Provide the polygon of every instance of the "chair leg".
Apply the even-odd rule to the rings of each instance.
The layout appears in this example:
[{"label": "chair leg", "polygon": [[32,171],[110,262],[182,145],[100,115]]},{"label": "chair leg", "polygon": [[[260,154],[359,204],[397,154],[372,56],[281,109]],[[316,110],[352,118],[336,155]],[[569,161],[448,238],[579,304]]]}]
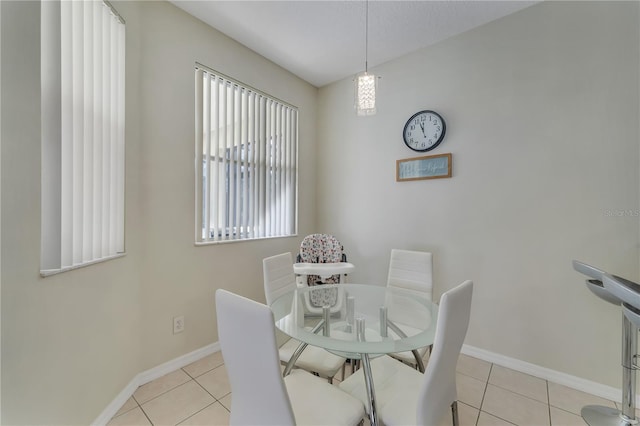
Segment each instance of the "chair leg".
[{"label": "chair leg", "polygon": [[458,414],[457,401],[455,401],[451,404],[452,414],[453,426],[459,426],[459,419]]}]

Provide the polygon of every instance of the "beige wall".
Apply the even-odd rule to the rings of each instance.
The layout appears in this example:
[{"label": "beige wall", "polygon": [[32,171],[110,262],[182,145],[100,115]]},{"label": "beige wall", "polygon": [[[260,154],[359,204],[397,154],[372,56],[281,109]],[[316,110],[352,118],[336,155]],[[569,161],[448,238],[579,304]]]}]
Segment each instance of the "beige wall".
[{"label": "beige wall", "polygon": [[[338,234],[357,268],[352,281],[385,283],[390,248],[430,250],[434,253],[435,297],[467,278],[475,281],[471,324],[466,343],[475,347],[620,389],[620,310],[597,299],[585,287],[583,277],[572,270],[571,259],[579,259],[638,281],[639,185],[639,93],[639,15],[637,2],[545,2],[375,69],[381,77],[378,115],[369,118],[356,117],[352,110],[350,78],[321,89],[319,105],[318,212],[320,230]],[[401,134],[406,120],[420,109],[433,109],[444,115],[448,128],[445,140],[432,154],[453,153],[453,177],[449,179],[395,183],[395,160],[419,155],[404,146]]]},{"label": "beige wall", "polygon": [[[258,300],[263,300],[261,258],[294,249],[300,244],[297,237],[195,248],[194,243],[194,62],[200,62],[300,107],[300,188],[300,234],[311,233],[315,217],[315,171],[316,89],[165,2],[113,2],[127,23],[126,257],[42,279],[39,275],[40,231],[39,2],[0,1],[2,12],[2,162],[1,167],[2,241],[2,334],[2,424],[90,424],[138,373],[217,341],[213,295],[216,288],[227,288]],[[182,334],[172,335],[172,317],[184,314],[186,329]]]},{"label": "beige wall", "polygon": [[[313,189],[317,90],[166,2],[130,6],[129,1],[116,4],[127,15],[131,7],[140,7],[139,22],[139,55],[136,59],[141,71],[140,90],[140,119],[142,126],[140,145],[140,179],[144,220],[141,227],[144,243],[142,262],[142,340],[143,368],[149,368],[218,340],[212,297],[216,288],[225,288],[264,302],[262,282],[262,258],[285,251],[296,251],[300,241],[297,237],[199,247],[195,247],[194,140],[194,66],[196,61],[299,107],[299,137],[300,235],[312,232],[315,195]],[[172,335],[172,316],[184,315],[186,331],[178,335]],[[137,29],[128,24],[128,34]]]}]

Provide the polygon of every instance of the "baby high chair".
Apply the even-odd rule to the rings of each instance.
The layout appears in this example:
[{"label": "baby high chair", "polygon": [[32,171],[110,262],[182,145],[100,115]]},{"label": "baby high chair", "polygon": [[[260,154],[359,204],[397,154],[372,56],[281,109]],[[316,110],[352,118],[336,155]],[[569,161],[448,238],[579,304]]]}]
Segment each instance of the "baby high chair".
[{"label": "baby high chair", "polygon": [[[345,281],[347,272],[353,270],[353,265],[346,263],[347,258],[342,245],[334,236],[326,234],[312,234],[305,237],[302,241],[300,247],[300,251],[296,258],[297,264],[310,264],[345,263],[344,268],[337,268],[344,270],[339,273],[326,276],[311,274],[298,274],[297,281],[299,285],[313,286],[325,284],[337,284]],[[331,312],[337,312],[342,308],[343,294],[335,289],[327,289],[327,291],[315,291],[311,293],[308,302],[308,308],[310,312],[317,313],[321,313],[323,306],[331,306]]]}]

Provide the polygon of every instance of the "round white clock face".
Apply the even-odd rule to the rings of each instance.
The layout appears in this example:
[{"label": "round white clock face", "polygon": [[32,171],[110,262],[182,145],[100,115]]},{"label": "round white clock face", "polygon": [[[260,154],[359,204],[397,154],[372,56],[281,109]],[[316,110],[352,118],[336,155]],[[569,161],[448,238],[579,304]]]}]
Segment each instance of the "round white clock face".
[{"label": "round white clock face", "polygon": [[403,132],[403,138],[406,145],[414,151],[428,151],[433,149],[441,143],[444,137],[446,130],[446,126],[442,117],[435,111],[421,111],[413,115],[406,123]]}]

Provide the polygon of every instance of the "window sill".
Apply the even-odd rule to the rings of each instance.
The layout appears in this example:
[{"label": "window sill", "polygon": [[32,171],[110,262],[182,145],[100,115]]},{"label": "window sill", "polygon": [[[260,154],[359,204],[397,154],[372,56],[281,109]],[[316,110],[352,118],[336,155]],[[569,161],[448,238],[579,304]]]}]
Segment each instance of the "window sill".
[{"label": "window sill", "polygon": [[45,277],[55,275],[69,271],[86,267],[92,265],[123,257],[127,254],[124,252],[110,256],[79,264],[71,266],[58,269],[54,269],[40,270],[40,276]]},{"label": "window sill", "polygon": [[201,241],[197,241],[194,243],[196,247],[210,246],[213,245],[233,243],[243,242],[258,241],[270,239],[286,238],[297,237],[297,233],[291,235],[273,236],[252,238],[236,239],[215,240]]}]

